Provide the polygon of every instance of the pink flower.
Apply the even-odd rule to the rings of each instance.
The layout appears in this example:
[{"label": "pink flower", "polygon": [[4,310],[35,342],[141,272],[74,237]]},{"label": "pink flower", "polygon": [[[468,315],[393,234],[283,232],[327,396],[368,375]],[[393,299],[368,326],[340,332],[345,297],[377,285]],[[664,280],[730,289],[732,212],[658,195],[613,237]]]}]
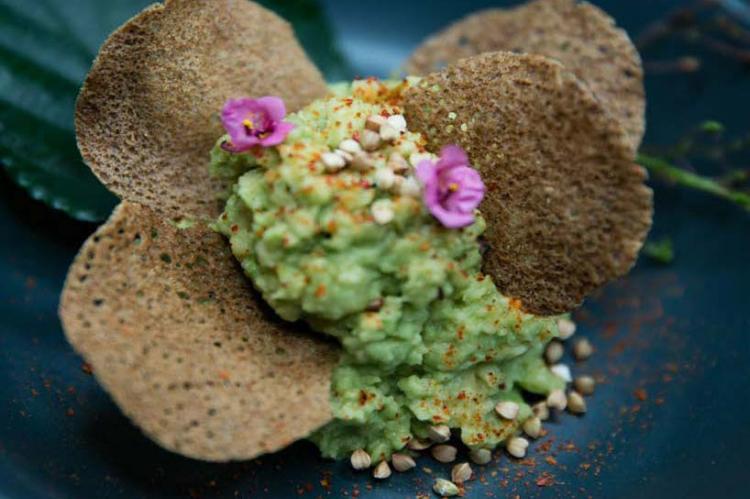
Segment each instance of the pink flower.
[{"label": "pink flower", "polygon": [[240,152],[245,151],[255,146],[268,147],[280,144],[295,126],[290,123],[282,121],[286,114],[285,104],[281,98],[273,96],[266,96],[256,99],[247,98],[231,99],[227,100],[222,110],[221,119],[223,125],[230,137],[230,141],[222,147],[232,152]]},{"label": "pink flower", "polygon": [[472,224],[474,220],[474,211],[483,199],[485,188],[478,171],[470,166],[467,155],[460,146],[448,145],[443,148],[439,159],[436,163],[429,160],[423,160],[416,167],[416,175],[424,186],[424,202],[431,213],[447,228],[461,228]]}]

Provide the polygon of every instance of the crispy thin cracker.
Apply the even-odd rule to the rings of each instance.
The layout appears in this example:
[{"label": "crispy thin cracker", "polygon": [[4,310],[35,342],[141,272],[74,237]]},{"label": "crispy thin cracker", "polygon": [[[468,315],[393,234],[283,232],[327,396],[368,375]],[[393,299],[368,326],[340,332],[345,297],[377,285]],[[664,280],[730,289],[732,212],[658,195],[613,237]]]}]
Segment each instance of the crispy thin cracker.
[{"label": "crispy thin cracker", "polygon": [[190,457],[214,461],[248,459],[263,453],[275,451],[312,432],[331,418],[329,395],[330,376],[338,358],[338,348],[266,313],[221,236],[204,227],[178,229],[144,206],[123,202],[109,219],[84,245],[69,272],[59,309],[66,334],[73,347],[92,365],[97,378],[121,408],[149,437],[168,449]]},{"label": "crispy thin cracker", "polygon": [[512,9],[488,9],[471,15],[429,38],[416,50],[405,66],[411,74],[423,75],[435,71],[462,58],[492,51],[511,51],[542,55],[559,60],[581,80],[589,84],[606,109],[619,119],[629,137],[633,152],[638,149],[645,130],[645,96],[643,84],[643,72],[640,57],[625,31],[616,26],[613,19],[598,8],[588,3],[571,0],[537,0]]},{"label": "crispy thin cracker", "polygon": [[118,29],[103,45],[79,96],[76,112],[76,123],[79,147],[85,161],[108,188],[125,200],[137,202],[171,215],[215,216],[221,211],[217,196],[225,187],[207,174],[208,155],[214,143],[223,134],[218,115],[225,100],[230,97],[276,95],[284,99],[289,111],[295,110],[326,93],[325,81],[304,53],[287,22],[257,4],[243,0],[167,0],[165,5],[153,5]]},{"label": "crispy thin cracker", "polygon": [[485,259],[486,270],[504,293],[521,300],[526,310],[546,315],[568,311],[580,304],[584,297],[603,283],[625,273],[633,265],[651,223],[652,193],[644,184],[646,172],[632,161],[631,147],[624,132],[589,89],[559,63],[543,57],[499,52],[488,53],[462,60],[443,71],[426,77],[419,85],[407,91],[404,102],[405,113],[411,129],[424,133],[433,152],[446,144],[457,143],[465,148],[474,166],[481,171],[488,190],[481,208],[488,219],[487,238],[491,249]]}]

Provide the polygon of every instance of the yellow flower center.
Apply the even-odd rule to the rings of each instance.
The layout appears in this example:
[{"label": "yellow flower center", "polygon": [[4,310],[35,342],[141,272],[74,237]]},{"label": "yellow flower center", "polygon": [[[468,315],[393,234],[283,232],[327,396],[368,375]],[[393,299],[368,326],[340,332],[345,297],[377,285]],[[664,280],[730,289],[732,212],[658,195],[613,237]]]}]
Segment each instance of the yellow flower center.
[{"label": "yellow flower center", "polygon": [[449,189],[451,192],[455,192],[459,189],[459,185],[456,183],[454,182],[449,184]]}]

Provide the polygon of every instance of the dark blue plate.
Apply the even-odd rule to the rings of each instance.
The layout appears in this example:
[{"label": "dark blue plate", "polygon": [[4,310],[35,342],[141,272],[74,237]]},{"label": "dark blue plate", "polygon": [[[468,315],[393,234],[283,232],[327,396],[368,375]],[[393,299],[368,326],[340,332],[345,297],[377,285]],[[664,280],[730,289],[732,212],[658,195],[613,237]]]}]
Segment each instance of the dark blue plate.
[{"label": "dark blue plate", "polygon": [[[582,334],[592,339],[597,351],[591,360],[574,368],[604,378],[584,417],[565,416],[547,426],[550,435],[533,445],[531,459],[519,464],[504,456],[480,470],[466,492],[471,497],[705,497],[747,497],[747,451],[750,447],[750,322],[749,263],[750,247],[750,214],[723,201],[656,182],[655,236],[671,236],[676,249],[676,261],[666,267],[644,258],[630,275],[589,300],[577,316]],[[374,484],[367,474],[354,474],[345,463],[323,462],[312,445],[303,442],[275,455],[244,463],[206,464],[165,452],[147,439],[123,417],[65,342],[55,310],[66,270],[78,247],[95,226],[74,222],[32,201],[3,175],[0,182],[0,411],[0,495],[9,498],[270,497],[339,497],[343,496],[406,497],[429,493],[433,477],[449,475],[449,467],[424,457],[417,470]],[[647,62],[691,54],[703,60],[700,72],[658,74],[648,77],[649,131],[646,143],[652,147],[672,143],[702,120],[717,119],[726,125],[728,135],[740,137],[750,129],[750,75],[747,67],[689,40],[663,42],[644,51]],[[495,2],[438,2],[418,1],[339,2],[327,0],[324,6],[358,75],[386,75],[424,36],[464,13]],[[633,34],[680,2],[647,0],[623,2],[599,2]],[[748,151],[731,158],[736,165],[748,166]],[[717,162],[695,162],[703,168],[717,168]]]}]

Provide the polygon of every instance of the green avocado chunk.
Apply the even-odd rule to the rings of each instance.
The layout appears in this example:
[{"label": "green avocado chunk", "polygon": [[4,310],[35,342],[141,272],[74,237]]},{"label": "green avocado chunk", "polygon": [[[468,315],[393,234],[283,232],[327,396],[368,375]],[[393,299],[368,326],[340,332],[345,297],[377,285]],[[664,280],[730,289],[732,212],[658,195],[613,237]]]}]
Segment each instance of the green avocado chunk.
[{"label": "green avocado chunk", "polygon": [[[538,317],[524,312],[517,301],[501,295],[489,277],[481,273],[480,238],[486,222],[478,212],[473,224],[462,229],[446,229],[427,211],[420,195],[387,184],[378,172],[400,159],[407,160],[406,169],[399,172],[402,182],[413,182],[413,163],[433,156],[425,150],[423,136],[408,131],[367,154],[365,166],[351,164],[333,172],[321,159],[348,138],[361,141],[368,117],[400,114],[400,92],[411,83],[367,80],[337,86],[331,97],[319,100],[285,119],[296,126],[281,145],[237,154],[223,150],[221,138],[211,155],[211,174],[237,180],[215,228],[229,239],[233,253],[266,302],[286,321],[305,320],[314,330],[337,338],[345,351],[332,379],[331,401],[334,419],[310,437],[327,457],[342,458],[362,447],[376,460],[389,458],[412,438],[426,438],[430,425],[445,424],[460,431],[462,442],[473,448],[493,448],[514,434],[531,412],[523,397],[525,391],[543,395],[564,386],[564,381],[551,373],[541,358],[545,345],[558,334],[557,317]],[[509,399],[521,407],[516,420],[504,420],[493,411],[496,403]],[[373,215],[373,206],[386,207],[391,217],[386,221]]]}]

